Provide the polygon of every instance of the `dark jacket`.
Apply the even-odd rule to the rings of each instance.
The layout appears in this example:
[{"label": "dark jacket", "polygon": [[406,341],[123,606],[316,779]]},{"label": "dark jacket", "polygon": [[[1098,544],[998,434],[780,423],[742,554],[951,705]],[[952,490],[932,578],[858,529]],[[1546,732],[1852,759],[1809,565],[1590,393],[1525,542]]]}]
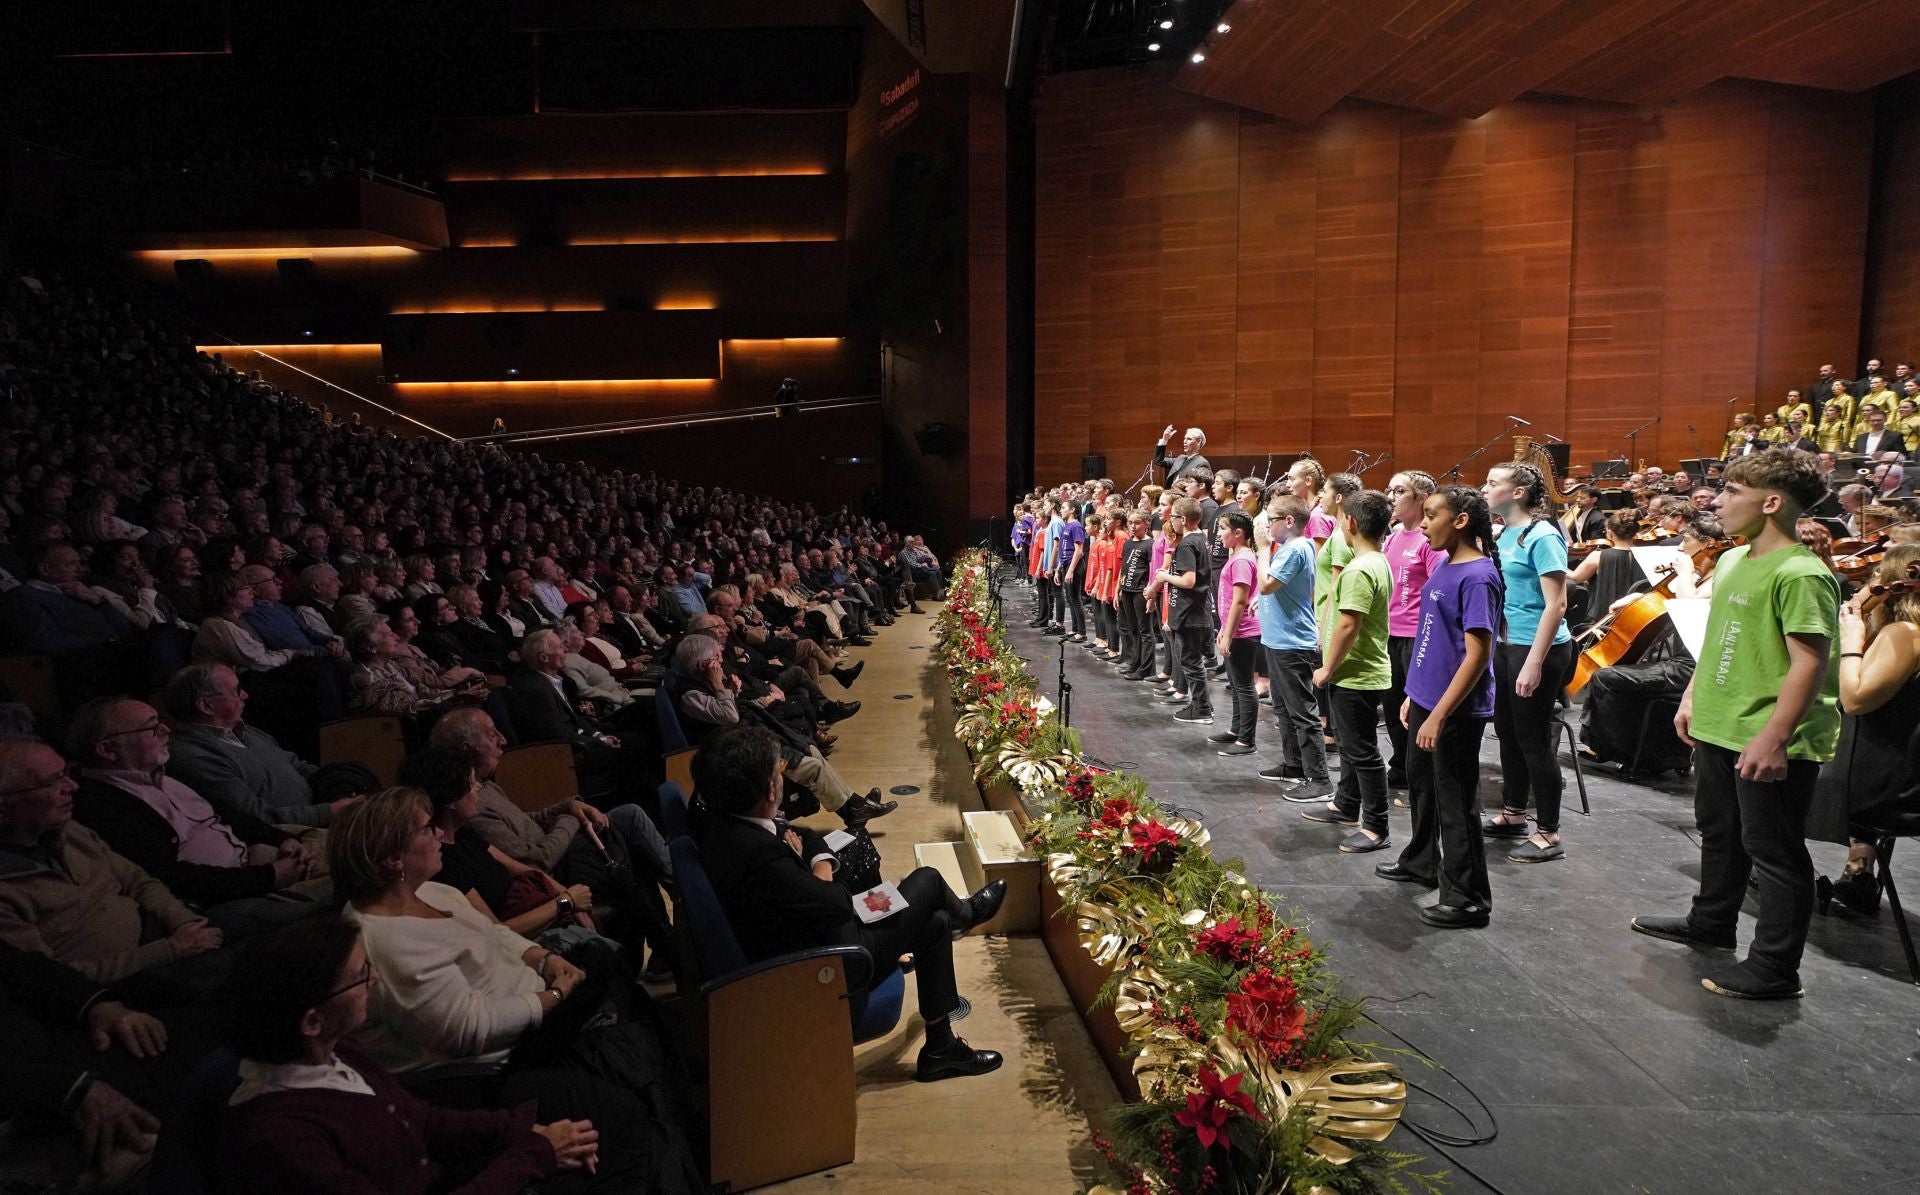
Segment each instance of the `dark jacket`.
[{"label": "dark jacket", "polygon": [[[836,881],[819,879],[785,841],[750,821],[702,810],[694,827],[701,858],[744,953],[751,961],[813,947],[855,943],[859,922],[853,910],[851,893]],[[826,847],[815,832],[798,827],[809,858]]]},{"label": "dark jacket", "polygon": [[[47,956],[0,942],[0,1025],[11,1027],[22,1014],[51,1030],[82,1030],[86,1011],[107,993],[104,985]],[[29,1035],[18,1038],[9,1032],[8,1082],[0,1083],[0,1120],[9,1120],[30,1109],[58,1112],[85,1072],[85,1054],[71,1050],[21,1050],[33,1038]]]},{"label": "dark jacket", "polygon": [[564,699],[545,675],[523,666],[515,669],[507,676],[507,695],[513,724],[522,742],[565,741],[580,749],[598,745],[595,736],[603,731],[600,722],[581,708],[583,701],[576,684],[563,674],[559,679],[565,693]]},{"label": "dark jacket", "polygon": [[1153,458],[1153,465],[1164,470],[1163,485],[1170,488],[1183,476],[1200,468],[1212,469],[1205,455],[1200,454],[1169,456],[1167,444],[1157,444]]},{"label": "dark jacket", "polygon": [[365,1056],[343,1042],[338,1055],[371,1086],[372,1095],[314,1089],[271,1092],[227,1110],[220,1138],[220,1191],[247,1192],[271,1189],[291,1195],[378,1192],[414,1195],[445,1189],[441,1182],[452,1167],[471,1173],[473,1163],[486,1158],[485,1167],[458,1190],[465,1195],[513,1195],[556,1169],[553,1150],[544,1137],[531,1131],[535,1106],[530,1102],[512,1110],[450,1110],[422,1102]]},{"label": "dark jacket", "polygon": [[[166,819],[132,794],[104,780],[83,775],[74,798],[74,817],[101,837],[112,850],[167,886],[180,899],[202,907],[272,892],[275,888],[274,868],[269,864],[225,867],[180,861],[179,839]],[[242,811],[232,810],[220,819],[245,843],[278,846],[288,835]]]},{"label": "dark jacket", "polygon": [[508,667],[508,653],[513,647],[506,638],[490,626],[466,618],[462,618],[444,628],[444,633],[457,647],[463,659],[471,666],[490,673],[504,674]]}]

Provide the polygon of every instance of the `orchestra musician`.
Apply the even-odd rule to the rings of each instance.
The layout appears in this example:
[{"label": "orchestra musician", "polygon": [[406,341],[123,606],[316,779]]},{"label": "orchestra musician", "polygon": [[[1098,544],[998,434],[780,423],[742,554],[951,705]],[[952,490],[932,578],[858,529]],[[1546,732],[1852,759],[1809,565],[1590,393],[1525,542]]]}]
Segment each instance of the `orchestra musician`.
[{"label": "orchestra musician", "polygon": [[1600,540],[1604,536],[1608,520],[1607,515],[1598,505],[1600,494],[1596,486],[1583,483],[1575,488],[1572,494],[1572,503],[1559,519],[1569,542],[1578,544]]}]

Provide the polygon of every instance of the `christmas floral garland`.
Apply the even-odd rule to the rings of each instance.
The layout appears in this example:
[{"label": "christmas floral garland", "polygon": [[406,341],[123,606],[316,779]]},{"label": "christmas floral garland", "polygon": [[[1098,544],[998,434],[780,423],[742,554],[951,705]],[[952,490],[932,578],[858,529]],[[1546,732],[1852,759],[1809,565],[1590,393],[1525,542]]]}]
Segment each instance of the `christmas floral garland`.
[{"label": "christmas floral garland", "polygon": [[1098,1141],[1131,1195],[1241,1195],[1350,1193],[1432,1188],[1439,1178],[1414,1169],[1420,1158],[1386,1148],[1408,1090],[1392,1067],[1346,1036],[1361,1018],[1360,1002],[1341,995],[1323,950],[1267,895],[1210,852],[1205,828],[1156,804],[1139,776],[1090,768],[1079,761],[1079,736],[1064,726],[1009,643],[994,611],[986,557],[975,551],[957,561],[947,604],[937,621],[938,653],[963,713],[955,730],[974,756],[977,779],[1009,781],[1023,792],[1034,815],[1027,832],[1086,950],[1112,974],[1100,996],[1128,1036],[1141,1099],[1118,1108]]}]

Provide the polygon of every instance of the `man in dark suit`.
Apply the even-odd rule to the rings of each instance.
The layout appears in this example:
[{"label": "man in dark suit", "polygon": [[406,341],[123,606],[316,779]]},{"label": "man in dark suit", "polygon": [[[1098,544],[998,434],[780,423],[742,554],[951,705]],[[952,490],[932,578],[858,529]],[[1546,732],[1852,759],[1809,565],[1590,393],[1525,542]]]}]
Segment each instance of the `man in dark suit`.
[{"label": "man in dark suit", "polygon": [[906,906],[867,923],[854,910],[855,895],[832,878],[837,861],[816,832],[776,821],[782,798],[778,745],[770,733],[754,726],[722,730],[703,745],[692,763],[699,799],[694,826],[702,860],[744,952],[753,960],[826,945],[859,945],[870,954],[873,970],[863,986],[868,989],[897,969],[903,952],[915,959],[919,1005],[928,1035],[918,1057],[915,1078],[926,1081],[987,1073],[1001,1066],[1000,1054],[975,1050],[951,1031],[950,1018],[959,1002],[952,957],[952,939],[994,916],[1005,896],[1005,881],[995,881],[964,900],[952,892],[936,869],[919,867],[897,885]]},{"label": "man in dark suit", "polygon": [[1151,464],[1165,471],[1163,486],[1172,489],[1183,478],[1204,469],[1211,478],[1211,463],[1200,453],[1206,441],[1205,433],[1197,427],[1187,429],[1183,436],[1180,456],[1169,457],[1167,447],[1177,428],[1169,424],[1158,441]]},{"label": "man in dark suit", "polygon": [[534,581],[527,569],[515,568],[507,573],[504,583],[509,593],[507,612],[530,632],[550,625],[552,619],[534,598]]},{"label": "man in dark suit", "polygon": [[1562,516],[1561,522],[1570,543],[1580,543],[1604,540],[1607,512],[1598,508],[1599,490],[1590,484],[1582,484],[1573,491],[1573,501]]},{"label": "man in dark suit", "polygon": [[641,751],[624,746],[620,738],[605,731],[573,681],[562,673],[567,650],[552,630],[538,630],[529,634],[520,645],[521,666],[508,675],[507,698],[515,730],[523,742],[565,741],[571,744],[584,795],[602,804],[611,789],[613,804],[631,799],[641,788]]},{"label": "man in dark suit", "polygon": [[1905,455],[1905,442],[1901,432],[1888,427],[1886,413],[1878,407],[1867,407],[1865,414],[1867,430],[1854,438],[1852,448],[1854,453],[1877,461],[1885,452],[1898,452],[1903,459]]}]

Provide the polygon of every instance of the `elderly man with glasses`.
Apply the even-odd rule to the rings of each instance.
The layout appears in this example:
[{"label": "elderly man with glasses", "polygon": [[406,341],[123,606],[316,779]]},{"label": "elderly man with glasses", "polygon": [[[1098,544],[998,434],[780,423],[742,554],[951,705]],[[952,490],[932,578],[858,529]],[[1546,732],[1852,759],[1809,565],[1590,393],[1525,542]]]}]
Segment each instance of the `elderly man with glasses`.
[{"label": "elderly man with glasses", "polygon": [[[74,816],[118,853],[166,885],[175,895],[202,909],[231,942],[317,913],[332,887],[324,881],[324,831],[313,831],[320,853],[294,835],[244,814],[227,821],[195,791],[165,773],[171,732],[156,710],[142,701],[103,697],[77,710],[69,728],[69,756],[77,769],[78,789],[73,799]],[[298,893],[273,897],[297,886]]]},{"label": "elderly man with glasses", "polygon": [[35,740],[0,740],[0,941],[62,962],[91,979],[111,983],[157,967],[179,975],[178,965],[218,949],[223,933],[171,893],[164,884],[109,848],[95,832],[72,821],[76,785],[59,753]]}]

